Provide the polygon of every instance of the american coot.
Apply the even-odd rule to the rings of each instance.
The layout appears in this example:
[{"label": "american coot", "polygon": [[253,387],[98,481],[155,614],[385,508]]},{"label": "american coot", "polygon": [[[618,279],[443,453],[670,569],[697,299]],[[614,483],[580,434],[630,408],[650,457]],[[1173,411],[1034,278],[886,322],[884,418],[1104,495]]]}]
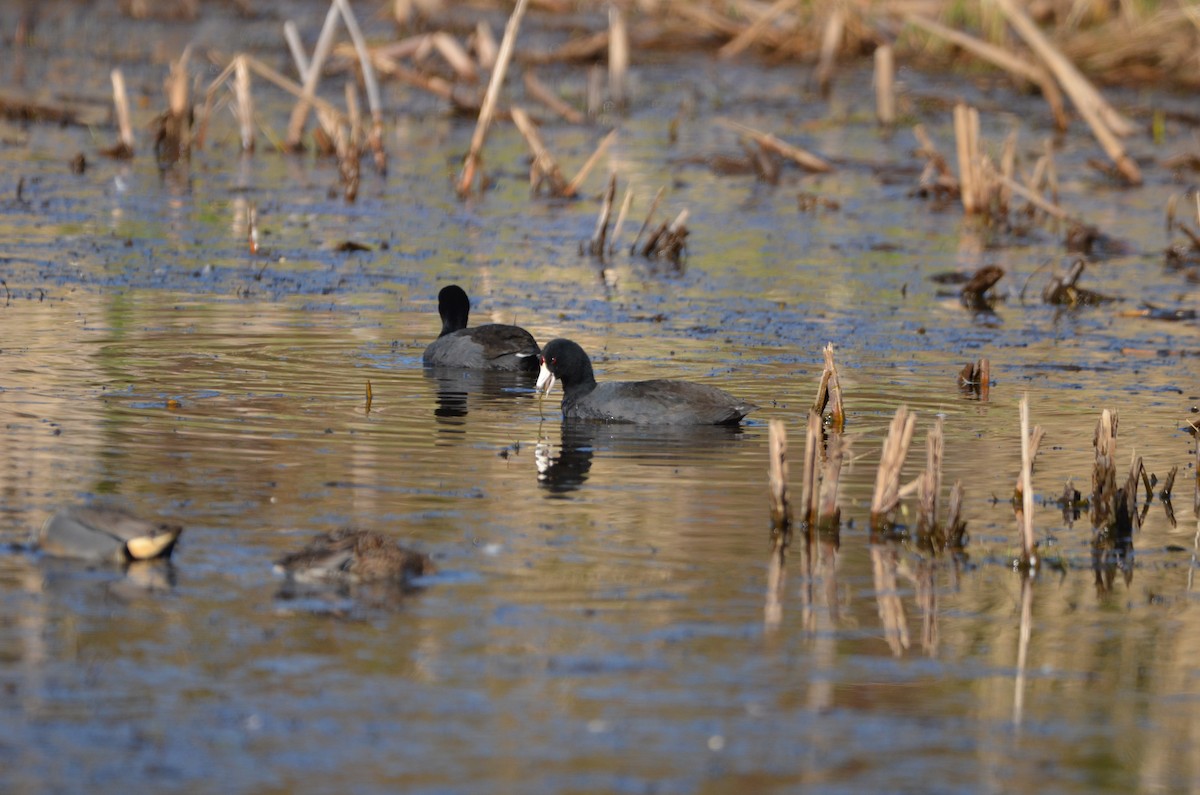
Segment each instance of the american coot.
[{"label": "american coot", "polygon": [[134,561],[169,557],[182,530],[180,526],[143,520],[127,512],[123,507],[108,505],[71,506],[60,509],[43,524],[38,535],[38,548],[47,555],[101,562],[127,563]]},{"label": "american coot", "polygon": [[424,365],[491,370],[537,372],[539,349],[534,337],[527,331],[516,326],[501,324],[487,324],[467,329],[470,304],[467,294],[458,285],[448,285],[439,292],[439,312],[442,322],[442,330],[438,338],[424,349],[423,361]]},{"label": "american coot", "polygon": [[546,345],[540,357],[541,371],[537,383],[537,388],[548,395],[556,378],[562,382],[564,393],[562,409],[565,418],[641,424],[685,425],[712,425],[735,424],[758,407],[712,386],[676,380],[654,380],[597,384],[589,357],[577,343],[564,339],[556,339]]},{"label": "american coot", "polygon": [[315,537],[304,549],[288,555],[276,562],[276,569],[295,581],[305,583],[336,581],[356,583],[392,581],[404,584],[411,578],[433,573],[436,569],[432,561],[427,555],[405,548],[389,537],[374,532],[348,529],[343,529]]}]

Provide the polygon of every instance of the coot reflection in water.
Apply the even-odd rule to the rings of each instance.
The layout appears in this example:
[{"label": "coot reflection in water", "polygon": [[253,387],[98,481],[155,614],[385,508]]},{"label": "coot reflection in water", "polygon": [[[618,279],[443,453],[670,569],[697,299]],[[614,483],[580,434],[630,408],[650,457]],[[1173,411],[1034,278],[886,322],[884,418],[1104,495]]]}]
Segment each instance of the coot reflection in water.
[{"label": "coot reflection in water", "polygon": [[744,427],[735,425],[693,426],[649,426],[564,419],[562,423],[557,447],[551,437],[552,431],[540,432],[535,455],[539,484],[549,492],[549,496],[561,496],[580,489],[589,476],[595,455],[610,456],[640,464],[674,466],[723,455],[732,447],[742,443],[751,435]]},{"label": "coot reflection in water", "polygon": [[471,406],[477,407],[491,403],[499,403],[523,395],[532,395],[535,381],[534,373],[474,370],[454,368],[428,367],[424,369],[425,377],[434,383],[436,390],[434,415],[439,423],[461,425]]}]

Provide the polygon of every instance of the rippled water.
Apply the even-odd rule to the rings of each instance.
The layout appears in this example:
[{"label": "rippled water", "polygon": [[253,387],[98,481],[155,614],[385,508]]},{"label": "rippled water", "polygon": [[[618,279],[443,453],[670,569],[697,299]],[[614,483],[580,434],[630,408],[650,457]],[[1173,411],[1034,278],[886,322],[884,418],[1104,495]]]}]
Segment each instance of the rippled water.
[{"label": "rippled water", "polygon": [[[833,106],[796,100],[804,69],[728,65],[687,56],[639,70],[642,92],[608,161],[635,193],[637,219],[664,183],[668,212],[690,209],[689,258],[680,270],[620,255],[604,266],[577,253],[592,227],[602,175],[591,178],[586,200],[566,204],[527,196],[523,143],[506,125],[496,128],[487,155],[497,186],[483,198],[458,204],[449,183],[472,126],[422,109],[424,99],[390,86],[389,178],[367,174],[357,205],[329,198],[333,164],[266,153],[240,161],[227,134],[184,169],[160,176],[150,156],[67,174],[68,157],[96,145],[86,130],[8,127],[0,159],[0,193],[26,178],[23,199],[0,202],[6,298],[0,311],[0,540],[14,549],[0,558],[0,787],[5,791],[301,792],[1184,791],[1194,786],[1197,686],[1192,442],[1182,430],[1196,402],[1196,327],[1120,316],[1140,302],[1195,308],[1193,289],[1161,266],[1161,207],[1177,185],[1159,168],[1140,191],[1114,190],[1081,163],[1094,152],[1080,132],[1063,141],[1064,201],[1128,245],[1089,270],[1088,286],[1126,298],[1116,309],[1053,310],[1038,303],[1047,265],[1063,258],[1058,233],[1041,227],[1012,239],[907,195],[919,172],[906,130],[882,138],[871,124],[867,73],[848,71]],[[542,340],[569,335],[593,354],[599,378],[678,377],[718,384],[763,406],[741,429],[666,430],[563,425],[555,398],[540,402],[526,379],[422,369],[419,354],[438,329],[436,290],[456,280],[474,297],[473,321],[520,322]],[[778,624],[764,621],[767,568],[766,420],[782,418],[792,433],[793,478],[798,480],[804,418],[819,381],[822,344],[836,344],[853,446],[843,476],[840,542],[793,546]],[[920,418],[905,478],[916,475],[933,416],[946,421],[945,481],[965,484],[969,559],[928,558],[906,541],[871,541],[866,524],[879,449],[893,410],[906,403]],[[1094,423],[1103,407],[1118,411],[1121,467],[1135,449],[1158,479],[1178,465],[1174,524],[1155,499],[1127,570],[1093,566],[1087,517],[1068,522],[1053,503],[1068,478],[1088,490]],[[287,593],[270,563],[316,534],[345,525],[381,530],[434,555],[441,571],[403,600],[366,593]],[[107,495],[187,527],[170,569],[93,570],[21,551],[31,532],[59,505]],[[828,177],[787,175],[778,188],[713,173],[688,158],[737,150],[734,138],[710,122],[720,113],[797,137],[840,164]],[[1035,476],[1038,538],[1060,566],[1026,582],[1009,567],[1017,540],[1009,499],[1020,461],[1016,401],[1025,393],[1047,434]],[[1044,133],[1035,100],[965,83],[995,141],[1018,122],[1028,147]],[[971,314],[928,276],[988,263],[1008,269],[995,313]],[[959,394],[954,378],[964,363],[989,356],[995,381],[987,404]],[[584,158],[602,131],[548,127],[546,134],[572,167]],[[910,111],[948,87],[906,73]],[[267,254],[246,252],[245,210],[257,205]],[[838,200],[841,209],[798,213],[800,189]],[[241,33],[280,57],[270,18]],[[128,64],[147,94],[156,97],[160,67]],[[920,113],[949,151],[949,113]],[[666,127],[681,106],[691,106],[672,145]],[[158,31],[164,41],[201,32],[182,24]],[[369,244],[369,252],[335,252],[345,239]]]}]

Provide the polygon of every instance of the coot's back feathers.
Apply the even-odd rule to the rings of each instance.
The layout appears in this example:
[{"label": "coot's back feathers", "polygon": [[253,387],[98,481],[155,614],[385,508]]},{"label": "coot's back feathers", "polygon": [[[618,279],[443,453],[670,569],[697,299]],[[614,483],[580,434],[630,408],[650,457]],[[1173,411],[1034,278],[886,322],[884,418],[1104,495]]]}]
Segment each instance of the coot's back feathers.
[{"label": "coot's back feathers", "polygon": [[691,382],[659,379],[633,382],[612,382],[597,384],[589,358],[579,345],[569,340],[556,339],[546,345],[541,354],[542,371],[537,387],[548,393],[555,380],[561,380],[563,387],[562,411],[565,418],[641,424],[678,425],[712,425],[735,424],[758,407],[715,387]]},{"label": "coot's back feathers", "polygon": [[428,366],[435,366],[493,370],[535,372],[538,367],[539,347],[529,332],[516,326],[501,324],[487,324],[471,328],[467,327],[470,303],[465,291],[456,285],[448,285],[439,292],[439,312],[442,322],[442,330],[437,340],[428,345],[423,354],[423,363]]}]

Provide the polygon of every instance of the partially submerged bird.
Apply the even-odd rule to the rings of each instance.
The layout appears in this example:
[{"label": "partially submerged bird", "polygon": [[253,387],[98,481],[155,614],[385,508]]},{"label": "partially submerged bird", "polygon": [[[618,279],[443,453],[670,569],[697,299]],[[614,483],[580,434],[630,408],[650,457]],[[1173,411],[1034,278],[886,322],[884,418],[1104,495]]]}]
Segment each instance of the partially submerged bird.
[{"label": "partially submerged bird", "polygon": [[438,338],[424,349],[423,360],[424,365],[491,370],[537,372],[539,349],[533,335],[520,327],[502,324],[486,324],[471,328],[467,327],[470,308],[470,302],[464,290],[456,285],[448,285],[439,292],[439,312],[442,322],[442,330]]},{"label": "partially submerged bird", "polygon": [[681,425],[716,425],[735,424],[757,407],[718,388],[692,382],[659,379],[642,381],[597,383],[589,357],[576,342],[556,338],[545,346],[540,357],[541,370],[537,383],[538,390],[548,395],[556,380],[562,382],[564,395],[561,404],[564,418],[640,424]]},{"label": "partially submerged bird", "polygon": [[40,528],[37,540],[38,548],[47,555],[101,562],[123,563],[169,557],[183,529],[178,525],[151,522],[134,516],[122,507],[103,505],[91,506],[68,506],[57,511]]},{"label": "partially submerged bird", "polygon": [[274,568],[292,580],[303,583],[328,582],[342,582],[357,583],[391,581],[406,584],[412,578],[434,573],[436,569],[429,556],[403,547],[391,538],[376,532],[347,529],[342,529],[315,537],[306,547],[277,561]]}]

